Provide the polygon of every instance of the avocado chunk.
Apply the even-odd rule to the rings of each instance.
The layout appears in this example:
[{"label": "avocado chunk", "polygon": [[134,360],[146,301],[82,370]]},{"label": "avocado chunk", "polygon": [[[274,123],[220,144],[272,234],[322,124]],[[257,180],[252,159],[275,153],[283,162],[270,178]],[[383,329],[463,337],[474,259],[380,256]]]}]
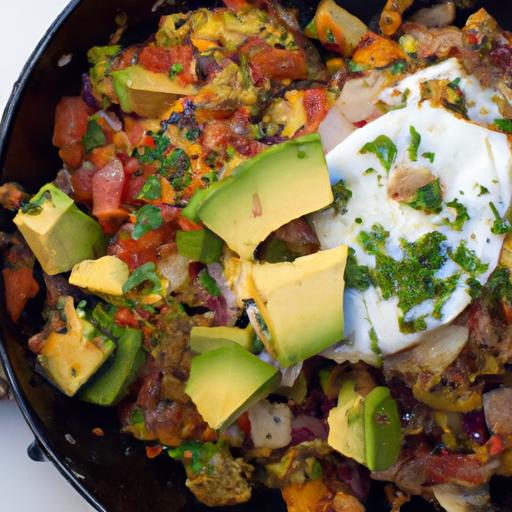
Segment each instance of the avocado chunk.
[{"label": "avocado chunk", "polygon": [[138,65],[133,65],[121,70],[112,72],[113,86],[122,110],[127,113],[135,113],[143,117],[156,118],[163,114],[175,100],[182,96],[188,96],[196,93],[196,89],[191,85],[182,85],[175,79],[171,79],[168,74],[149,71]]},{"label": "avocado chunk", "polygon": [[356,391],[355,384],[352,379],[348,379],[343,382],[339,395],[337,407],[332,409],[328,418],[329,430],[328,443],[332,448],[366,466],[372,471],[382,471],[387,469],[395,463],[399,456],[402,440],[400,418],[396,403],[391,396],[388,388],[380,386],[374,388],[364,397]]},{"label": "avocado chunk", "polygon": [[114,342],[99,333],[91,323],[84,319],[79,318],[74,307],[72,297],[65,297],[64,312],[66,319],[67,333],[52,332],[46,340],[39,356],[38,360],[50,380],[64,393],[68,396],[74,396],[77,392],[105,362],[114,350],[115,346]]},{"label": "avocado chunk", "polygon": [[223,241],[208,229],[203,229],[192,231],[178,231],[176,234],[176,241],[178,253],[183,256],[193,261],[197,261],[206,264],[217,262],[221,256],[223,245]]},{"label": "avocado chunk", "polygon": [[129,269],[127,264],[115,256],[106,255],[96,260],[85,260],[75,265],[72,270],[69,279],[70,284],[86,289],[92,293],[100,293],[115,296],[119,296],[123,295],[123,285],[127,280],[129,276]]},{"label": "avocado chunk", "polygon": [[[335,343],[342,340],[344,335],[343,307],[344,271],[347,255],[347,246],[342,246],[299,258],[292,262],[252,264],[249,280],[249,292],[256,305],[268,332],[268,336],[263,336],[262,341],[267,349],[279,362],[284,368],[304,360],[318,353]],[[261,325],[253,325],[256,331],[260,333]]]},{"label": "avocado chunk", "polygon": [[378,386],[371,391],[365,398],[365,410],[364,414],[365,420],[365,441],[367,465],[373,471],[382,471],[388,469],[397,459],[399,455],[401,447],[401,430],[400,419],[396,402],[393,400],[387,387]]},{"label": "avocado chunk", "polygon": [[44,270],[50,276],[71,270],[74,265],[86,259],[95,259],[105,254],[106,241],[102,231],[98,223],[79,209],[71,198],[52,184],[47,184],[41,188],[31,201],[22,207],[14,218],[14,222]]},{"label": "avocado chunk", "polygon": [[237,345],[222,347],[197,356],[192,359],[190,375],[186,387],[186,392],[190,397],[201,415],[211,428],[217,430],[226,428],[241,414],[248,409],[255,403],[276,389],[279,383],[279,375],[277,369],[261,360],[246,350]]},{"label": "avocado chunk", "polygon": [[190,338],[190,346],[192,351],[201,354],[217,348],[232,346],[236,344],[249,351],[253,351],[255,344],[255,334],[253,329],[250,325],[243,329],[235,327],[208,327],[194,326],[191,331]]},{"label": "avocado chunk", "polygon": [[145,361],[145,356],[142,346],[143,335],[141,330],[126,328],[123,332],[117,343],[117,347],[114,355],[100,370],[95,376],[80,389],[78,396],[81,400],[98,405],[105,406],[115,405],[124,395],[137,376],[141,367]]},{"label": "avocado chunk", "polygon": [[206,197],[198,212],[201,221],[210,229],[219,236],[243,259],[251,259],[257,246],[273,231],[294,219],[322,208],[332,203],[333,198],[328,171],[319,135],[312,134],[274,146],[238,166],[228,178],[216,183],[216,189]]}]

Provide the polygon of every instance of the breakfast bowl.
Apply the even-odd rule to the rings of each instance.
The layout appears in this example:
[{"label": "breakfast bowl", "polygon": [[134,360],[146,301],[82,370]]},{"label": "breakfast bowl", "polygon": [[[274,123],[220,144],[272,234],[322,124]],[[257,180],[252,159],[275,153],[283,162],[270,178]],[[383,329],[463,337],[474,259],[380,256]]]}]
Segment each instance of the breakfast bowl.
[{"label": "breakfast bowl", "polygon": [[[41,311],[44,299],[38,297],[29,303],[18,324],[12,323],[2,303],[0,357],[15,398],[35,437],[31,450],[32,457],[49,460],[79,493],[98,511],[117,512],[201,511],[209,508],[195,499],[185,486],[185,473],[180,464],[165,456],[150,459],[143,444],[120,432],[118,412],[113,408],[100,407],[66,397],[46,381],[27,346],[27,339],[42,328]],[[153,33],[161,16],[202,7],[220,7],[220,2],[191,1],[115,0],[100,3],[93,0],[73,0],[50,27],[31,56],[14,87],[0,125],[0,164],[2,168],[2,182],[17,182],[29,192],[35,192],[45,183],[52,180],[62,164],[52,141],[55,108],[62,97],[79,95],[82,87],[81,75],[88,71],[87,50],[95,45],[106,44],[112,34],[118,31],[123,46],[143,41]],[[279,491],[256,488],[249,503],[217,509],[238,512],[287,510]],[[384,1],[345,0],[342,6],[371,27],[376,27]],[[455,23],[462,25],[470,12],[482,5],[505,28],[512,28],[512,12],[501,0],[475,2],[470,10],[460,10]],[[500,510],[509,510],[512,502],[506,479],[495,478],[491,484],[491,491]],[[389,511],[385,498],[384,484],[376,483],[366,503],[367,511]],[[303,27],[313,18],[318,2],[295,0],[285,4],[297,9]],[[419,498],[413,498],[402,510],[434,510],[433,505]],[[0,220],[3,231],[13,231],[12,214],[3,210]],[[414,9],[428,6],[431,2],[417,1]]]}]

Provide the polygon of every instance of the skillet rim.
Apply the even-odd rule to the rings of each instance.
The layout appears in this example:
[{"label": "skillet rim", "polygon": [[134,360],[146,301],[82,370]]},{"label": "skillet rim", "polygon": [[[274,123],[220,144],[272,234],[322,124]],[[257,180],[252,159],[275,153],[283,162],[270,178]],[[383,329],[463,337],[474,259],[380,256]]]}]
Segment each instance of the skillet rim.
[{"label": "skillet rim", "polygon": [[[99,512],[108,512],[84,486],[70,468],[66,467],[59,455],[54,452],[47,442],[45,430],[41,422],[33,410],[29,405],[8,356],[6,347],[0,332],[0,361],[3,367],[15,399],[25,421],[35,437],[35,442],[45,456],[54,466],[65,479],[91,506]],[[0,169],[4,164],[15,118],[27,85],[34,69],[39,61],[43,56],[51,41],[79,4],[81,0],[71,0],[58,15],[45,32],[26,61],[13,87],[3,112],[0,124]]]}]

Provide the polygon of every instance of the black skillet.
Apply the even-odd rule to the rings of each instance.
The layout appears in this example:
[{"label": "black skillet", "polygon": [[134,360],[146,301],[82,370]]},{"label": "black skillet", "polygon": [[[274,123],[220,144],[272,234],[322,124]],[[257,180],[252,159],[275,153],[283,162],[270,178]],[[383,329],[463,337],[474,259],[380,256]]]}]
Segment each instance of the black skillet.
[{"label": "black skillet", "polygon": [[[25,317],[25,328],[10,324],[2,305],[0,356],[16,398],[26,420],[33,431],[40,449],[62,474],[98,511],[121,512],[189,512],[209,510],[194,500],[184,485],[184,475],[180,465],[163,456],[151,461],[146,458],[143,444],[119,434],[116,411],[92,406],[66,397],[56,391],[34,372],[34,362],[26,347],[27,336],[37,330],[40,319],[38,304],[32,304],[32,309]],[[153,14],[151,9],[155,0],[73,0],[48,30],[30,58],[14,88],[0,125],[0,164],[3,170],[2,181],[15,180],[33,191],[54,177],[60,163],[51,141],[55,105],[62,96],[79,94],[80,74],[87,70],[86,51],[92,46],[106,43],[110,34],[115,30],[114,17],[119,12],[127,13],[130,27],[124,36],[124,43],[143,41],[155,28],[160,14],[220,4],[213,1],[176,1]],[[287,510],[278,492],[257,491],[249,504],[229,509],[235,512],[277,512]],[[356,15],[368,22],[380,12],[385,0],[344,0],[341,4]],[[509,0],[483,0],[482,4],[507,28],[512,28],[512,11]],[[299,8],[303,23],[313,16],[317,0],[291,0],[288,4]],[[368,505],[369,512],[389,510],[384,504],[381,486],[377,483]],[[502,491],[507,487],[504,481],[493,486],[504,511],[512,507]],[[402,510],[433,510],[432,506],[418,499]],[[60,56],[72,55],[71,63],[63,67],[57,66]],[[4,214],[0,217],[0,229],[8,229],[10,218]],[[93,427],[102,427],[105,437],[97,437],[91,434]],[[417,0],[417,4],[426,5],[427,1]]]}]

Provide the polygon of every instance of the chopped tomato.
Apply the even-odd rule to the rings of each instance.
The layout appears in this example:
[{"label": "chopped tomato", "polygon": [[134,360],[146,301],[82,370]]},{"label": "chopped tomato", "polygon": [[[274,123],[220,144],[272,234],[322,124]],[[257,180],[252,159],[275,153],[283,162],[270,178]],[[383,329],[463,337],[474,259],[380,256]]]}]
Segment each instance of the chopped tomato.
[{"label": "chopped tomato", "polygon": [[33,268],[24,265],[11,268],[7,267],[2,270],[3,280],[4,278],[6,306],[7,311],[11,319],[15,322],[17,322],[29,299],[35,297],[39,291],[39,286],[33,276]]},{"label": "chopped tomato", "polygon": [[185,217],[181,216],[180,216],[178,220],[179,227],[184,231],[195,231],[203,229],[200,225],[189,219]]},{"label": "chopped tomato", "polygon": [[62,160],[65,164],[71,168],[76,168],[80,166],[84,157],[85,151],[82,141],[77,141],[62,147],[59,151],[59,155]]},{"label": "chopped tomato", "polygon": [[59,148],[81,141],[87,130],[88,118],[88,108],[81,97],[64,97],[57,105],[55,113],[55,122],[52,143]]},{"label": "chopped tomato", "polygon": [[112,145],[108,145],[95,148],[89,153],[87,158],[92,162],[96,169],[101,169],[107,166],[110,162],[115,156],[115,147]]},{"label": "chopped tomato", "polygon": [[72,174],[71,181],[73,187],[75,200],[79,202],[92,202],[92,180],[96,170],[90,163],[86,163]]},{"label": "chopped tomato", "polygon": [[140,165],[137,159],[133,157],[129,157],[125,162],[123,162],[125,172],[130,175],[133,175],[140,167]]},{"label": "chopped tomato", "polygon": [[129,204],[137,205],[142,204],[141,200],[137,198],[146,180],[146,178],[142,175],[136,176],[132,175],[127,178],[127,184],[124,195],[124,201]]},{"label": "chopped tomato", "polygon": [[256,84],[261,84],[265,78],[276,79],[287,79],[296,80],[305,79],[308,77],[306,57],[304,50],[300,49],[296,50],[288,50],[269,47],[251,56],[250,65],[253,79]]},{"label": "chopped tomato", "polygon": [[117,235],[112,241],[108,249],[108,254],[116,256],[125,262],[129,267],[132,270],[147,262],[156,262],[158,248],[162,245],[174,239],[175,232],[178,228],[174,222],[169,222],[164,224],[159,228],[148,232],[137,240],[133,240],[131,236],[131,224],[121,228]]},{"label": "chopped tomato", "polygon": [[306,113],[307,123],[303,129],[299,131],[297,135],[304,135],[316,132],[318,129],[320,124],[327,114],[328,110],[328,98],[325,89],[309,89],[304,92],[304,97],[303,102]]},{"label": "chopped tomato", "polygon": [[144,134],[144,130],[140,122],[128,116],[125,116],[124,121],[124,130],[127,135],[130,142],[133,146],[138,146],[141,142],[141,140]]},{"label": "chopped tomato", "polygon": [[240,416],[237,420],[238,424],[240,428],[246,435],[247,436],[249,436],[251,431],[251,425],[248,413],[246,412]]},{"label": "chopped tomato", "polygon": [[138,51],[138,47],[130,47],[125,50],[113,61],[112,66],[112,70],[120,70],[132,65]]},{"label": "chopped tomato", "polygon": [[147,446],[146,447],[146,454],[149,459],[153,459],[157,457],[161,454],[163,450],[162,446],[158,444],[159,445]]},{"label": "chopped tomato", "polygon": [[160,47],[149,45],[142,49],[138,57],[138,62],[141,66],[150,71],[162,73],[168,73],[173,65],[181,65],[181,71],[175,73],[176,79],[185,85],[195,81],[193,50],[191,45],[181,45],[170,48]]},{"label": "chopped tomato", "polygon": [[236,12],[243,10],[249,7],[251,5],[245,0],[223,0],[223,2],[227,8]]},{"label": "chopped tomato", "polygon": [[429,481],[435,484],[445,483],[451,481],[463,482],[475,485],[483,484],[486,481],[488,476],[484,468],[475,456],[454,454],[448,454],[437,456],[426,456],[426,469]]},{"label": "chopped tomato", "polygon": [[114,320],[119,326],[124,327],[128,327],[137,328],[139,325],[137,320],[131,311],[127,308],[119,308],[116,312],[114,316]]},{"label": "chopped tomato", "polygon": [[114,157],[107,165],[96,172],[93,177],[92,181],[93,213],[98,219],[103,220],[111,218],[122,218],[128,215],[121,208],[121,204],[125,182],[125,173],[121,161]]}]

